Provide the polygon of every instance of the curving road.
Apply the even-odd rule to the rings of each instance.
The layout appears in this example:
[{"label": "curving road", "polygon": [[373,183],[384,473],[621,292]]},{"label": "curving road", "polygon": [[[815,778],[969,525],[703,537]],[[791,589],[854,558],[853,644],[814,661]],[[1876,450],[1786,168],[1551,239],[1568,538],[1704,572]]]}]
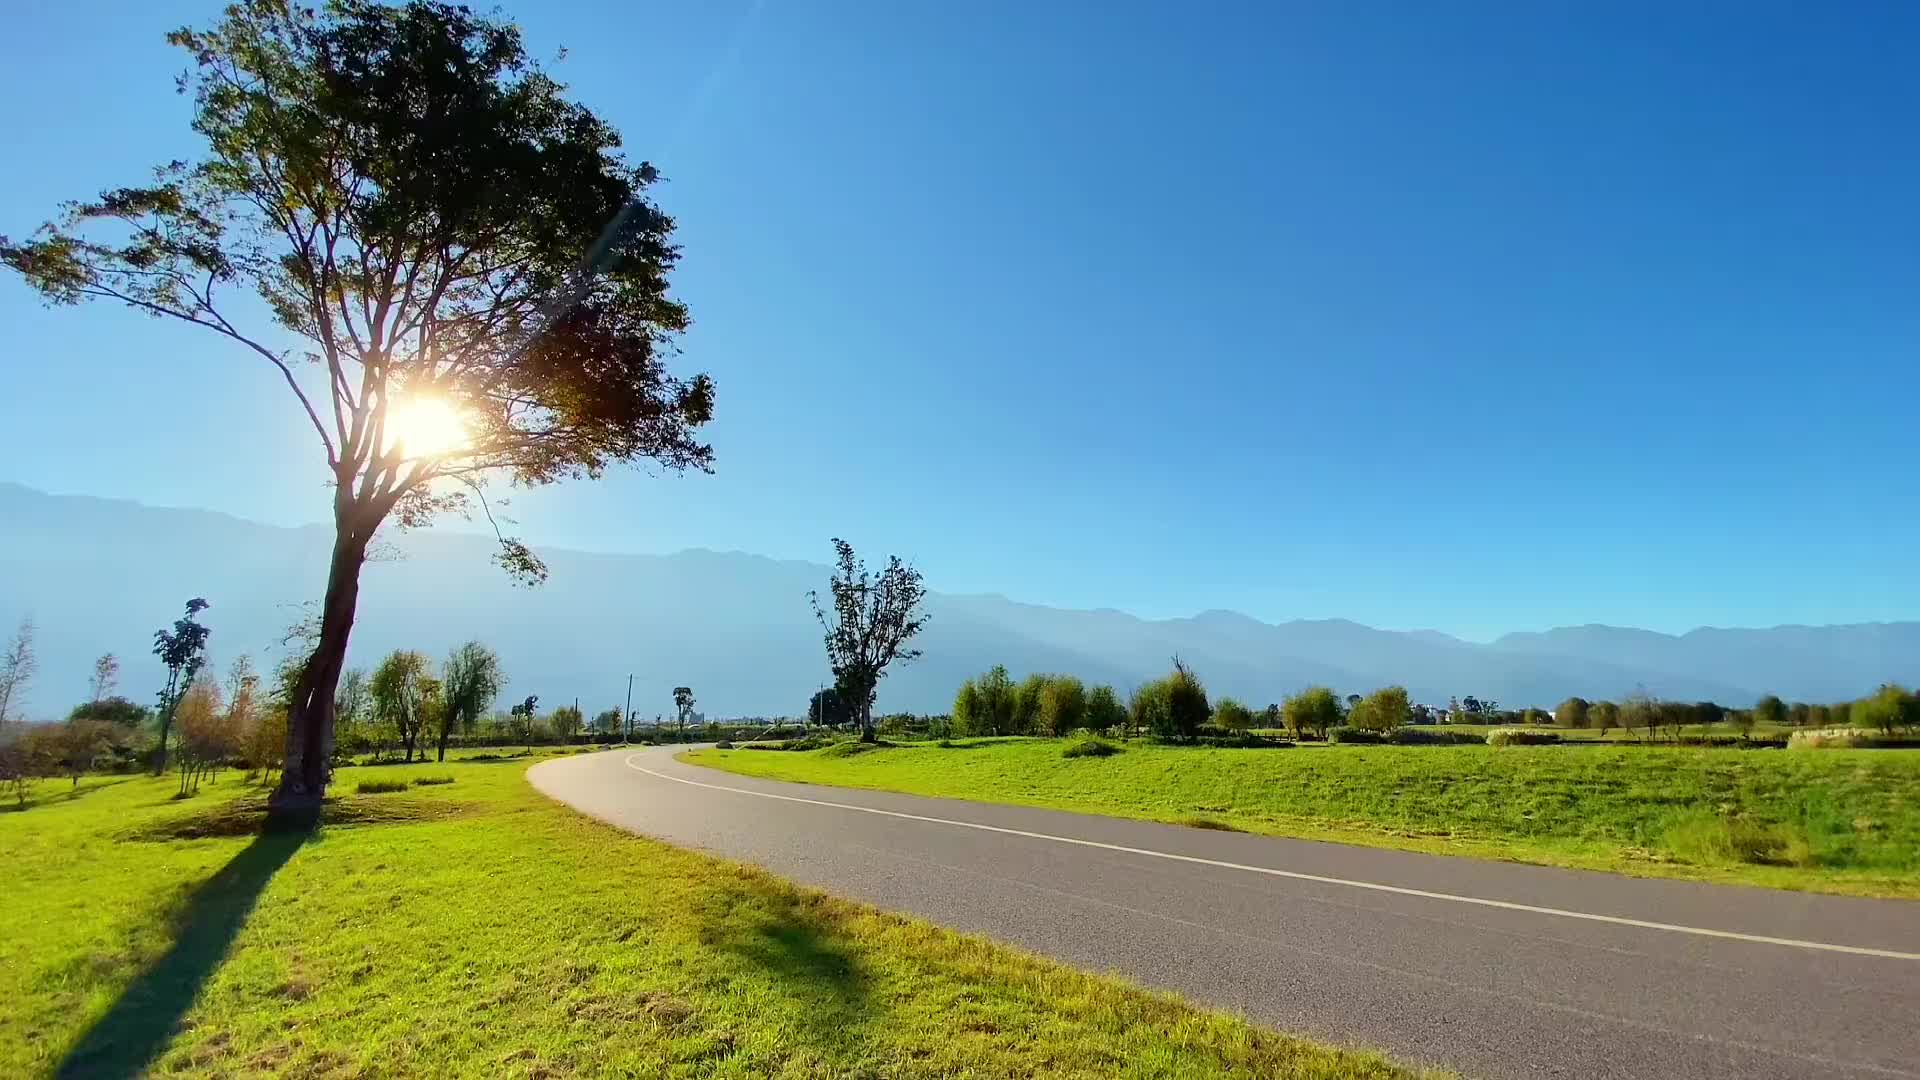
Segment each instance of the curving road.
[{"label": "curving road", "polygon": [[684,765],[662,748],[569,757],[536,765],[529,776],[538,789],[591,815],[635,832],[759,865],[799,882],[1189,996],[1286,1031],[1381,1049],[1410,1062],[1445,1065],[1477,1077],[1671,1078],[1920,1077],[1920,905],[1643,879],[1216,832],[1051,811],[767,781]]}]

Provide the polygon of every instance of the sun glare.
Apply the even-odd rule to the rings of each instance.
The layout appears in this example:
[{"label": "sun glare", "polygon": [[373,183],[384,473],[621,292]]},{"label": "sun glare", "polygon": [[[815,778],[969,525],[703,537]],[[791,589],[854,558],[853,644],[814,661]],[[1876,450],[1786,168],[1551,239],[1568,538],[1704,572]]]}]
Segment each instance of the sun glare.
[{"label": "sun glare", "polygon": [[460,410],[442,398],[410,398],[395,403],[388,414],[387,425],[391,444],[398,447],[407,457],[435,457],[465,448],[469,438],[465,419]]}]

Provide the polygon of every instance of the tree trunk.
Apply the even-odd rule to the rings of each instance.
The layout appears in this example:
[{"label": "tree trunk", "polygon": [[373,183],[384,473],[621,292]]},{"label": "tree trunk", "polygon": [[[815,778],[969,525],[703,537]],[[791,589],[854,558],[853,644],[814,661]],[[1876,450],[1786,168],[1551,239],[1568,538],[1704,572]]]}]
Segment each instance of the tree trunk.
[{"label": "tree trunk", "polygon": [[280,783],[269,802],[271,816],[291,824],[310,824],[318,815],[330,777],[335,723],[334,696],[344,663],[357,604],[359,576],[378,519],[357,527],[347,512],[339,512],[323,607],[319,639],[293,690],[288,720],[288,739]]}]

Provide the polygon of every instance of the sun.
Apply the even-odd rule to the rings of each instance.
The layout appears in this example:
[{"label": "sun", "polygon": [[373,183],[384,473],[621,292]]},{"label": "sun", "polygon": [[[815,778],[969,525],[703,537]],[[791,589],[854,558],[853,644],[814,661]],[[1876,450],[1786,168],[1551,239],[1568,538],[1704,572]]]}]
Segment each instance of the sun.
[{"label": "sun", "polygon": [[459,409],[444,399],[431,397],[405,398],[394,403],[389,412],[386,422],[389,443],[410,458],[437,457],[464,449],[469,445],[469,434],[465,417]]}]

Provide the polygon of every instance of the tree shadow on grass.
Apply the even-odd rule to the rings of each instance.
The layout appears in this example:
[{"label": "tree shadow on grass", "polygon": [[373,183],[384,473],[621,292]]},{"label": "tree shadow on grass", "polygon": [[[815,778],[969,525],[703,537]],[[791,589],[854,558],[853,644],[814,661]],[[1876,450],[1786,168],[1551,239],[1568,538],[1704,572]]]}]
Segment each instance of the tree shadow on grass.
[{"label": "tree shadow on grass", "polygon": [[869,979],[851,948],[815,913],[782,897],[761,896],[753,898],[763,902],[773,900],[771,916],[742,927],[730,927],[718,945],[772,978],[780,990],[797,1005],[793,1015],[802,1023],[832,1037],[824,1041],[833,1042],[870,1021],[868,1003]]},{"label": "tree shadow on grass", "polygon": [[285,830],[262,833],[212,877],[193,891],[175,918],[180,930],[172,946],[124,990],[116,1003],[75,1042],[55,1074],[62,1078],[122,1077],[142,1074],[162,1053],[206,981],[223,960],[267,883],[312,835],[310,831]]}]

